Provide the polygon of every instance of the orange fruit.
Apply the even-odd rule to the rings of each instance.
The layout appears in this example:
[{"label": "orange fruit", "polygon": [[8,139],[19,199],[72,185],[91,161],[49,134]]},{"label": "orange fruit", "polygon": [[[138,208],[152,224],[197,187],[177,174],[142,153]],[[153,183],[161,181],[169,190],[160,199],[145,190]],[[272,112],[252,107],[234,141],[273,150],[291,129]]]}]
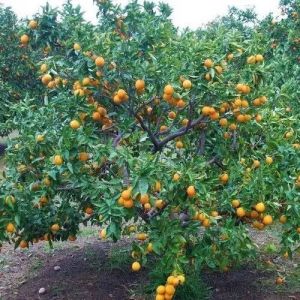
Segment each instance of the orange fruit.
[{"label": "orange fruit", "polygon": [[53,232],[54,234],[58,232],[60,230],[60,226],[56,223],[57,224],[53,224],[51,227],[52,234]]},{"label": "orange fruit", "polygon": [[121,197],[125,200],[129,200],[131,198],[131,194],[132,190],[133,189],[129,188],[125,190],[121,193]]},{"label": "orange fruit", "polygon": [[206,59],[204,62],[204,66],[207,68],[211,68],[213,65],[214,64],[212,60],[210,59]]},{"label": "orange fruit", "polygon": [[55,155],[53,159],[53,163],[58,166],[63,164],[63,158],[59,155]]},{"label": "orange fruit", "polygon": [[47,63],[46,65],[45,63],[40,66],[40,71],[43,73],[45,73],[48,69]]},{"label": "orange fruit", "polygon": [[24,45],[28,43],[29,41],[29,36],[27,34],[23,34],[20,38],[20,42]]},{"label": "orange fruit", "polygon": [[78,158],[80,161],[87,161],[89,158],[89,154],[86,152],[80,152]]},{"label": "orange fruit", "polygon": [[175,173],[173,176],[173,181],[178,181],[180,178],[180,174],[179,173]]},{"label": "orange fruit", "polygon": [[142,194],[140,197],[140,203],[143,204],[149,203],[149,195],[147,194]]},{"label": "orange fruit", "polygon": [[267,161],[265,162],[269,165],[273,163],[273,158],[269,156],[267,156],[265,161]]},{"label": "orange fruit", "polygon": [[155,207],[159,209],[162,209],[164,206],[164,201],[160,199],[158,200],[156,200],[155,203]]},{"label": "orange fruit", "polygon": [[174,111],[170,111],[172,112],[169,112],[168,117],[171,119],[175,119],[176,117],[176,113]]},{"label": "orange fruit", "polygon": [[14,224],[10,223],[8,223],[6,227],[6,231],[9,233],[14,233],[16,230]]},{"label": "orange fruit", "polygon": [[264,216],[262,221],[264,225],[271,225],[273,223],[273,219],[271,215],[266,215]]},{"label": "orange fruit", "polygon": [[70,123],[70,127],[75,130],[78,130],[76,129],[80,128],[80,124],[79,121],[75,120],[72,120]]},{"label": "orange fruit", "polygon": [[246,212],[244,208],[242,207],[240,207],[236,209],[236,212],[237,216],[241,218],[245,216],[246,214]]},{"label": "orange fruit", "polygon": [[264,59],[263,55],[259,54],[258,53],[255,57],[256,62],[262,62]]},{"label": "orange fruit", "polygon": [[215,69],[218,75],[222,74],[223,70],[224,69],[220,66],[216,66]]},{"label": "orange fruit", "polygon": [[175,293],[175,289],[173,285],[167,284],[165,287],[165,293],[170,295],[174,295]]},{"label": "orange fruit", "polygon": [[145,81],[140,79],[135,82],[135,87],[137,91],[141,91],[145,89]]},{"label": "orange fruit", "polygon": [[21,240],[20,244],[19,245],[20,248],[25,249],[23,248],[28,248],[28,242],[24,240]]},{"label": "orange fruit", "polygon": [[204,77],[207,81],[210,81],[212,79],[210,73],[206,73]]},{"label": "orange fruit", "polygon": [[74,43],[73,48],[75,51],[80,51],[81,49],[81,45],[78,43]]},{"label": "orange fruit", "polygon": [[257,160],[253,160],[252,168],[253,167],[254,168],[258,168],[260,166],[260,162]]},{"label": "orange fruit", "polygon": [[189,198],[190,197],[194,197],[196,194],[196,190],[194,186],[192,185],[188,187],[186,191]]},{"label": "orange fruit", "polygon": [[231,203],[233,208],[238,208],[240,205],[240,201],[238,199],[234,199],[234,201],[233,199]]},{"label": "orange fruit", "polygon": [[99,236],[101,239],[105,239],[106,237],[106,229],[102,229],[101,231],[100,229]]},{"label": "orange fruit", "polygon": [[141,268],[141,264],[137,261],[136,261],[132,263],[131,268],[133,272],[138,272]]},{"label": "orange fruit", "polygon": [[85,210],[85,213],[89,215],[93,214],[94,210],[93,212],[93,208],[89,207],[88,206]]},{"label": "orange fruit", "polygon": [[30,20],[28,24],[28,27],[31,29],[36,29],[38,24],[37,21],[33,20]]},{"label": "orange fruit", "polygon": [[285,215],[281,215],[279,219],[279,220],[281,224],[285,224],[287,220],[287,217]]},{"label": "orange fruit", "polygon": [[165,293],[165,286],[161,285],[156,288],[156,293],[160,295],[166,294]]},{"label": "orange fruit", "polygon": [[249,56],[247,59],[247,63],[250,64],[255,64],[256,62],[256,57],[253,55]]},{"label": "orange fruit", "polygon": [[97,111],[95,112],[93,112],[92,117],[93,120],[96,121],[100,121],[101,120],[101,116],[99,112]]},{"label": "orange fruit", "polygon": [[190,89],[192,86],[192,82],[189,80],[184,80],[182,84],[183,88],[186,89]]},{"label": "orange fruit", "polygon": [[164,93],[168,95],[173,95],[174,93],[174,88],[170,85],[166,85],[164,88]]},{"label": "orange fruit", "polygon": [[221,118],[219,122],[220,126],[225,127],[228,125],[228,120],[225,118]]},{"label": "orange fruit", "polygon": [[278,285],[280,285],[284,283],[284,279],[283,278],[279,276],[279,277],[276,278],[275,283]]},{"label": "orange fruit", "polygon": [[230,52],[227,56],[227,60],[229,60],[229,61],[233,59],[234,57],[235,56],[231,53]]},{"label": "orange fruit", "polygon": [[100,56],[95,59],[95,63],[97,67],[103,67],[105,63],[105,61],[103,57]]},{"label": "orange fruit", "polygon": [[176,144],[176,148],[178,149],[182,149],[184,146],[182,142],[181,141],[177,141]]},{"label": "orange fruit", "polygon": [[226,173],[222,173],[224,174],[221,174],[219,178],[222,183],[225,184],[227,183],[229,179],[229,175]]},{"label": "orange fruit", "polygon": [[129,200],[124,199],[123,207],[124,206],[126,208],[132,208],[134,205],[134,203],[132,199],[127,199]]},{"label": "orange fruit", "polygon": [[265,207],[264,203],[262,202],[260,202],[255,205],[255,210],[260,213],[264,212],[266,208]]},{"label": "orange fruit", "polygon": [[48,85],[51,80],[52,80],[52,76],[50,74],[46,74],[44,75],[43,75],[41,80],[44,85]]},{"label": "orange fruit", "polygon": [[157,294],[155,298],[155,300],[166,300],[165,295],[161,294]]},{"label": "orange fruit", "polygon": [[210,220],[206,218],[205,218],[202,223],[202,225],[206,228],[210,227]]},{"label": "orange fruit", "polygon": [[179,279],[179,283],[182,285],[185,281],[185,276],[183,275],[178,275],[177,278]]}]

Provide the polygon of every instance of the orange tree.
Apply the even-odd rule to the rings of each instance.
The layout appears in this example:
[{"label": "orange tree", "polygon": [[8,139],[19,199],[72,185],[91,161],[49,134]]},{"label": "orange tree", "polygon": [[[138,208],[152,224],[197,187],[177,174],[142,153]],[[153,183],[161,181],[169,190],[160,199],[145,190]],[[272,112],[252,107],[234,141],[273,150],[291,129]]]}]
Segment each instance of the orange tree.
[{"label": "orange tree", "polygon": [[[297,138],[300,130],[293,116],[285,117],[275,102],[276,98],[270,86],[272,73],[271,62],[265,61],[266,46],[258,27],[228,26],[225,21],[198,32],[186,30],[181,33],[173,26],[169,18],[171,9],[163,3],[156,7],[148,1],[141,6],[135,0],[122,9],[108,1],[99,1],[99,22],[96,27],[85,22],[68,2],[61,14],[61,20],[49,18],[49,13],[35,17],[36,28],[29,32],[24,26],[21,31],[29,37],[26,45],[31,55],[37,59],[35,78],[40,79],[36,89],[14,108],[14,118],[9,120],[9,126],[19,131],[19,136],[10,142],[6,156],[7,168],[1,189],[0,208],[0,239],[15,243],[16,247],[26,248],[37,241],[75,240],[79,225],[89,223],[101,225],[100,237],[117,240],[123,235],[134,234],[135,240],[132,244],[132,270],[137,271],[150,259],[154,261],[152,292],[156,286],[156,299],[171,299],[189,291],[189,274],[206,266],[225,270],[255,255],[255,248],[248,234],[249,225],[261,230],[277,222],[283,223],[283,251],[290,254],[300,239],[299,206],[299,154]],[[46,51],[45,58],[39,54]],[[54,31],[58,34],[50,39]]]}]

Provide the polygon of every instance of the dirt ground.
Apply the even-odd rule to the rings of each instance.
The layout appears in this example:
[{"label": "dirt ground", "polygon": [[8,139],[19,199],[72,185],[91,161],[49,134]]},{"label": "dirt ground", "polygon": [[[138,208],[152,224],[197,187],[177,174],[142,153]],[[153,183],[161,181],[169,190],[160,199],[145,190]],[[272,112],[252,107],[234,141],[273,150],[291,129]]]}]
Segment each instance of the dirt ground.
[{"label": "dirt ground", "polygon": [[[27,300],[42,299],[46,300],[69,299],[80,299],[84,300],[97,299],[101,300],[112,299],[121,300],[125,299],[146,300],[154,298],[139,295],[143,285],[147,283],[147,269],[137,273],[130,272],[130,253],[128,247],[129,241],[124,239],[116,243],[98,240],[96,229],[86,228],[76,242],[55,243],[54,249],[50,249],[46,241],[34,245],[28,250],[13,250],[13,245],[5,245],[0,255],[0,300]],[[261,300],[294,299],[300,299],[300,280],[291,286],[287,285],[278,289],[273,282],[282,268],[292,270],[297,262],[286,262],[282,259],[270,254],[270,256],[264,258],[272,268],[267,268],[263,265],[258,269],[255,263],[225,273],[215,272],[205,272],[204,281],[211,289],[211,299],[219,300],[230,299]],[[45,288],[45,294],[39,295],[39,288]],[[263,238],[267,240],[266,235],[258,235],[257,241]]]}]

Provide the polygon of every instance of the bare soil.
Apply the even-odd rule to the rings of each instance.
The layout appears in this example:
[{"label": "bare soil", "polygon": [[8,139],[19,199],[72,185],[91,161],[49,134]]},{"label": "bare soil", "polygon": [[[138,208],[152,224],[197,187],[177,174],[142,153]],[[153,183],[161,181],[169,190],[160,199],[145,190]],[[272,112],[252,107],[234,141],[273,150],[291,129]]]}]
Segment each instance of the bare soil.
[{"label": "bare soil", "polygon": [[[29,250],[13,250],[13,245],[5,245],[0,255],[0,299],[7,300],[33,300],[37,299],[50,300],[65,299],[99,300],[114,299],[119,300],[132,299],[141,300],[154,298],[138,295],[135,291],[140,290],[143,285],[147,284],[147,269],[137,273],[130,272],[130,262],[128,249],[129,241],[125,239],[115,243],[99,240],[96,233],[90,232],[84,236],[79,237],[76,242],[56,243],[52,251],[45,241],[31,246]],[[211,287],[212,294],[211,299],[220,300],[243,299],[248,300],[252,299],[259,300],[300,299],[300,281],[298,291],[294,289],[292,291],[287,288],[277,292],[274,282],[277,275],[276,268],[268,269],[264,267],[258,269],[255,263],[227,272],[205,272],[204,279],[207,285]],[[279,265],[283,262],[275,257],[264,257],[270,261],[277,261]],[[40,288],[45,288],[46,292],[41,296],[38,292]],[[284,263],[286,268],[290,268],[289,263]],[[59,265],[60,270],[54,270]]]}]

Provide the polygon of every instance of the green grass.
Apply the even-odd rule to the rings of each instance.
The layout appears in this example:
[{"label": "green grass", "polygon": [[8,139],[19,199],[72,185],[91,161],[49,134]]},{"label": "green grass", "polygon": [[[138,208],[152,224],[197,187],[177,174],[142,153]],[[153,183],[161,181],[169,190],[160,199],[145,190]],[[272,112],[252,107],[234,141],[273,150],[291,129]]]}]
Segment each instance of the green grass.
[{"label": "green grass", "polygon": [[132,258],[131,258],[129,246],[124,247],[126,248],[111,248],[110,252],[108,254],[108,258],[104,266],[106,268],[111,269],[109,270],[116,269],[122,270],[126,269],[130,269],[130,265],[132,261]]},{"label": "green grass", "polygon": [[82,226],[80,229],[79,233],[78,231],[78,237],[97,237],[98,235],[99,228],[94,226]]}]

